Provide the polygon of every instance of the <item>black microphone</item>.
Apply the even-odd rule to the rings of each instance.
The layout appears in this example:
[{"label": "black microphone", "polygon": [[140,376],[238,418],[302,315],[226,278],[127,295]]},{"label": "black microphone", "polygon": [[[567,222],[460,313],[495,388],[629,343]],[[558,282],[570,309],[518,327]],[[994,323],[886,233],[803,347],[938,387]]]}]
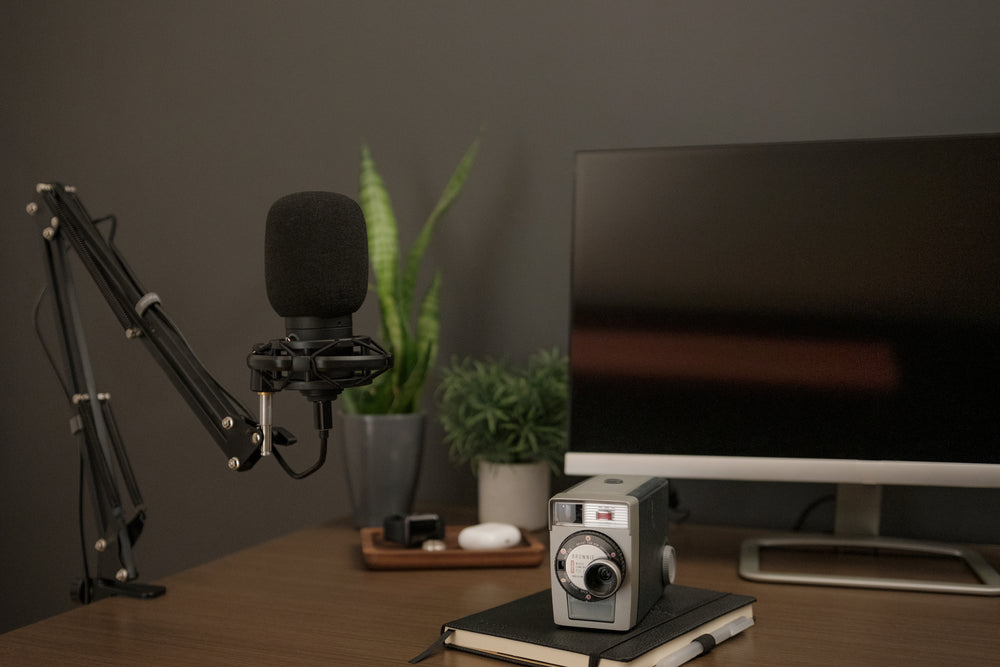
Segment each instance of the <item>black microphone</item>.
[{"label": "black microphone", "polygon": [[366,296],[368,279],[368,247],[365,220],[360,206],[350,197],[330,192],[301,192],[282,197],[273,204],[267,216],[265,239],[265,276],[268,299],[275,312],[285,320],[288,337],[298,340],[318,340],[352,336],[351,315],[361,307]]},{"label": "black microphone", "polygon": [[[314,403],[316,423],[323,445],[332,421],[331,402],[346,388],[367,384],[392,366],[392,356],[370,338],[353,334],[352,316],[364,303],[368,282],[368,242],[364,215],[359,205],[349,197],[331,192],[309,191],[283,196],[272,205],[267,216],[265,235],[265,279],[268,299],[275,312],[285,320],[286,337],[255,346],[246,361],[251,370],[251,388],[260,395],[262,455],[272,454],[270,395],[285,389],[294,389]],[[292,473],[274,451],[277,459],[293,476],[305,476]]]}]

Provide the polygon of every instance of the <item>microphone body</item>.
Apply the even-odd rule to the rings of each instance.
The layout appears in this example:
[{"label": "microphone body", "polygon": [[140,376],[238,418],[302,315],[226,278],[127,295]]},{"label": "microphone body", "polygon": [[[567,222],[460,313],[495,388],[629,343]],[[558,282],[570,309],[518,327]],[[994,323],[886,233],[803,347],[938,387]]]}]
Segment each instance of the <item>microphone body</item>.
[{"label": "microphone body", "polygon": [[309,191],[284,196],[273,204],[268,214],[265,235],[265,277],[268,299],[275,312],[285,320],[286,337],[256,346],[247,360],[252,372],[252,388],[259,393],[271,393],[287,389],[297,390],[310,401],[332,402],[345,388],[370,383],[377,375],[391,368],[393,357],[369,338],[353,335],[352,316],[363,304],[368,288],[368,238],[362,209],[353,199],[337,193]]},{"label": "microphone body", "polygon": [[[362,305],[367,292],[368,272],[368,243],[363,211],[353,199],[336,193],[312,191],[290,194],[274,202],[268,214],[265,235],[265,277],[268,299],[275,312],[285,320],[286,337],[255,345],[246,361],[251,371],[251,387],[260,397],[261,456],[272,454],[291,477],[302,478],[316,471],[325,461],[327,436],[332,424],[332,403],[345,388],[368,384],[392,367],[392,356],[370,338],[353,335],[352,316]],[[319,460],[305,472],[294,472],[273,446],[271,430],[271,394],[287,389],[296,390],[313,403],[315,424],[320,436],[321,447]]]}]

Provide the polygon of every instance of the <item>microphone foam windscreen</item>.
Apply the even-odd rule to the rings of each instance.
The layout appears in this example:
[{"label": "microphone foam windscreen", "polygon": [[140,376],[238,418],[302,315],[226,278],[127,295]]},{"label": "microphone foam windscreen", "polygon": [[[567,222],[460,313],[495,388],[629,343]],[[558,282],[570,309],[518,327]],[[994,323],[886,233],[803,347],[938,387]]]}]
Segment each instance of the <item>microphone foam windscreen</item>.
[{"label": "microphone foam windscreen", "polygon": [[311,191],[291,194],[278,199],[269,210],[265,234],[265,275],[267,295],[273,309],[280,317],[305,317],[336,318],[356,312],[364,301],[368,283],[368,248],[365,221],[361,208],[353,199],[337,193]]}]

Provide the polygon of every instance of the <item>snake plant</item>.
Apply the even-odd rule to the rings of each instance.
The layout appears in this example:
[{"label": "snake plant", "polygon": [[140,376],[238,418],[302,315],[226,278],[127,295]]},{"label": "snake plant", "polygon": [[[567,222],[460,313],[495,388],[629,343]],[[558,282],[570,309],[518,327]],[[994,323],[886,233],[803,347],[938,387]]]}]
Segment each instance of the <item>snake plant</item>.
[{"label": "snake plant", "polygon": [[370,262],[373,270],[381,320],[381,342],[394,356],[394,365],[390,371],[378,377],[371,385],[345,391],[342,397],[345,411],[366,414],[412,413],[419,411],[423,388],[437,358],[439,334],[439,298],[442,272],[436,271],[417,308],[414,299],[422,259],[438,222],[458,197],[474,162],[479,145],[478,136],[468,148],[402,263],[397,222],[388,192],[367,145],[362,145],[361,155],[359,203],[366,219]]}]

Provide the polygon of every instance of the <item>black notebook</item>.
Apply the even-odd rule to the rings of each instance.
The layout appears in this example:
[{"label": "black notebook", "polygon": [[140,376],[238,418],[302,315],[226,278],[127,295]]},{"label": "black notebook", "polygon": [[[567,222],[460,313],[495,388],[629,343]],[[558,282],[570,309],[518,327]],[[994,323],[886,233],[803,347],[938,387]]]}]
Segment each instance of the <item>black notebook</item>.
[{"label": "black notebook", "polygon": [[[440,641],[447,648],[465,651],[524,665],[594,666],[607,667],[635,664],[652,665],[704,634],[710,633],[741,617],[753,619],[753,597],[675,585],[666,587],[664,595],[632,631],[620,632],[561,627],[554,624],[550,589],[444,624]],[[429,652],[413,660],[418,661]]]}]

